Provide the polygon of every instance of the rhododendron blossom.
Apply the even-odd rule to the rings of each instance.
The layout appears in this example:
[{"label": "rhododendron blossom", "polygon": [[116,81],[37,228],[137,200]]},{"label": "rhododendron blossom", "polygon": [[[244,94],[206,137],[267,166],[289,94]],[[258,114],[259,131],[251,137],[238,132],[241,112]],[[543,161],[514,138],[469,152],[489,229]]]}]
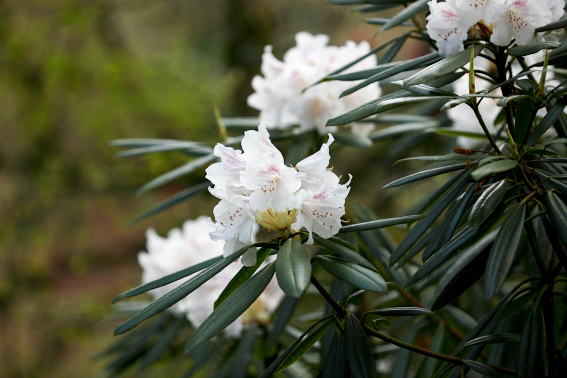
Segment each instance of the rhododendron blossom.
[{"label": "rhododendron blossom", "polygon": [[[254,227],[257,224],[268,230],[281,232],[298,231],[304,227],[309,233],[308,243],[313,243],[312,233],[328,238],[338,232],[341,226],[341,217],[344,213],[344,203],[349,191],[350,180],[344,184],[340,184],[340,178],[328,168],[330,160],[329,148],[334,139],[329,134],[329,140],[321,146],[320,150],[299,162],[295,167],[286,166],[281,152],[271,143],[266,126],[263,122],[257,130],[246,131],[241,144],[243,151],[234,150],[218,145],[214,151],[221,161],[208,167],[206,176],[215,186],[209,189],[212,194],[221,200],[214,209],[215,230],[210,233],[212,240],[226,240],[224,254],[227,255],[247,244],[251,244]],[[243,257],[241,262],[245,265],[253,265],[255,261],[255,249],[251,249]]]},{"label": "rhododendron blossom", "polygon": [[[350,82],[335,81],[325,82],[309,87],[326,76],[370,52],[370,45],[366,42],[357,43],[349,41],[342,47],[328,46],[329,37],[325,35],[312,35],[306,32],[300,32],[295,37],[297,45],[286,52],[282,62],[273,55],[271,46],[267,46],[262,57],[261,71],[263,76],[255,76],[251,84],[255,91],[248,99],[249,106],[260,110],[260,122],[265,122],[268,128],[285,128],[298,125],[299,131],[318,130],[321,135],[337,129],[325,127],[328,120],[354,109],[380,96],[380,88],[376,85],[370,85],[352,94],[339,99],[340,93],[358,83],[358,81]],[[376,56],[372,54],[344,72],[345,73],[373,68],[376,64]],[[351,128],[353,132],[365,134],[371,132],[369,125],[356,125]]]},{"label": "rhododendron blossom", "polygon": [[[137,257],[143,270],[142,283],[147,283],[222,254],[224,242],[211,240],[208,234],[214,229],[206,217],[200,217],[191,221],[186,221],[181,229],[177,228],[172,229],[166,238],[162,238],[152,229],[147,229],[147,252],[140,252]],[[238,264],[232,263],[189,295],[173,305],[168,310],[178,316],[185,316],[196,329],[213,312],[214,302],[241,268]],[[239,336],[245,322],[265,322],[274,311],[283,297],[283,293],[275,281],[270,282],[265,290],[248,310],[234,322],[225,329],[225,334],[232,337]],[[182,279],[150,291],[155,300],[163,296],[190,278]]]},{"label": "rhododendron blossom", "polygon": [[433,1],[429,3],[430,14],[427,18],[427,29],[430,37],[437,42],[440,55],[446,57],[455,54],[464,49],[464,43],[470,31],[474,38],[490,39],[492,43],[502,46],[508,46],[513,40],[519,45],[525,45],[535,40],[536,36],[535,29],[557,20],[564,14],[565,0],[448,0],[444,2]]}]

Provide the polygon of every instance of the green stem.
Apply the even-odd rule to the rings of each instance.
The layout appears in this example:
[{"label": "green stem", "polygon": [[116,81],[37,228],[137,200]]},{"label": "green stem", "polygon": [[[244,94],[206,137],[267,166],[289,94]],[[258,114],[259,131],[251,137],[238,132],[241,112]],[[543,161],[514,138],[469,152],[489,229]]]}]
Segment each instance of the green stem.
[{"label": "green stem", "polygon": [[329,304],[330,304],[340,317],[343,317],[347,315],[347,310],[338,303],[331,295],[320,283],[312,274],[311,279],[312,283],[315,287],[321,294]]},{"label": "green stem", "polygon": [[[450,356],[430,351],[430,350],[418,347],[414,345],[406,343],[402,341],[380,332],[373,329],[365,324],[363,324],[364,329],[366,333],[382,340],[398,346],[407,350],[414,352],[443,361],[455,364],[456,365],[464,365],[463,360],[457,357]],[[488,365],[498,372],[511,376],[515,376],[516,372],[513,370],[498,366]]]},{"label": "green stem", "polygon": [[472,109],[475,113],[476,116],[480,124],[490,143],[494,149],[498,154],[501,154],[501,152],[496,144],[485,123],[479,110],[477,105],[474,102],[469,104]]}]

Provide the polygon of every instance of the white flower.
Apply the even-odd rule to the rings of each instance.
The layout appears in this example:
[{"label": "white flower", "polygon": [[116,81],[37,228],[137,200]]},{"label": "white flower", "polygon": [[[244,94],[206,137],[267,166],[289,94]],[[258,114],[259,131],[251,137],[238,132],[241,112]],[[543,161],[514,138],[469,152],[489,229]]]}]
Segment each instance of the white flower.
[{"label": "white flower", "polygon": [[[282,154],[272,143],[265,124],[260,124],[258,131],[247,131],[242,141],[243,152],[219,146],[215,147],[215,154],[221,158],[221,162],[213,164],[207,170],[207,176],[215,186],[208,190],[221,201],[214,207],[215,230],[210,233],[212,240],[225,240],[224,255],[227,256],[243,246],[251,244],[255,225],[260,224],[264,229],[286,233],[290,231],[298,231],[304,227],[309,231],[309,243],[313,243],[312,232],[318,233],[322,237],[327,238],[337,233],[342,225],[340,219],[344,212],[345,199],[349,191],[348,184],[339,184],[339,177],[328,168],[330,160],[329,148],[334,139],[330,133],[327,143],[322,145],[319,151],[301,161],[295,167],[285,166]],[[243,257],[241,261],[246,267],[255,264],[256,253],[253,247]]]},{"label": "white flower", "polygon": [[492,6],[497,0],[454,0],[453,3],[458,12],[459,17],[465,27],[469,28],[481,21],[488,26],[493,22],[494,16]]},{"label": "white flower", "polygon": [[[342,114],[379,97],[381,89],[375,85],[368,86],[339,100],[340,93],[359,82],[344,82],[336,81],[320,83],[306,90],[305,89],[327,75],[371,51],[366,41],[359,44],[349,41],[343,47],[327,46],[329,37],[325,35],[312,35],[306,32],[301,32],[296,35],[297,45],[286,52],[283,61],[277,60],[273,55],[271,46],[266,46],[262,59],[261,71],[263,76],[255,76],[251,84],[255,91],[248,99],[248,105],[260,111],[260,120],[266,123],[269,128],[286,128],[297,124],[300,131],[318,130],[322,135],[337,128],[326,128],[326,122],[331,118]],[[376,55],[371,55],[344,72],[350,72],[372,68],[376,65]],[[370,126],[358,126],[355,131],[366,134],[371,131]]]},{"label": "white flower", "polygon": [[548,8],[550,11],[552,15],[551,21],[549,22],[554,22],[559,20],[564,13],[565,4],[565,0],[548,0]]},{"label": "white flower", "polygon": [[[143,270],[142,283],[147,283],[222,254],[224,242],[214,241],[209,238],[208,233],[214,228],[208,222],[206,217],[200,217],[195,220],[185,222],[182,229],[175,228],[170,231],[167,238],[162,238],[152,229],[147,230],[147,252],[140,252],[137,257]],[[238,264],[233,263],[206,282],[192,293],[168,309],[178,316],[185,316],[196,329],[212,312],[214,308],[214,303],[230,281],[242,267]],[[244,323],[254,321],[264,322],[275,310],[284,294],[273,280],[252,306],[238,319],[224,330],[228,336],[239,336]],[[151,291],[150,292],[156,300],[189,279],[188,277]]]},{"label": "white flower", "polygon": [[495,4],[493,11],[495,15],[493,33],[491,38],[491,42],[497,45],[506,46],[514,39],[518,45],[526,45],[533,41],[535,37],[535,29],[549,23],[552,18],[552,13],[548,6],[548,0],[507,0]]},{"label": "white flower", "polygon": [[467,36],[468,30],[472,25],[466,25],[463,19],[459,14],[457,7],[454,0],[450,0],[446,2],[438,3],[436,0],[429,3],[430,14],[427,18],[427,23],[426,27],[430,37],[437,42],[439,49],[439,54],[445,57],[453,55],[465,49],[463,43]]},{"label": "white flower", "polygon": [[351,189],[348,186],[351,180],[351,177],[348,182],[344,184],[334,184],[327,180],[323,182],[317,190],[303,189],[298,193],[299,201],[302,204],[292,228],[298,230],[304,227],[309,233],[308,244],[313,244],[313,232],[324,238],[328,238],[338,233],[341,226],[341,218],[345,213],[344,206],[346,197]]},{"label": "white flower", "polygon": [[250,207],[256,211],[264,211],[271,207],[276,211],[283,212],[296,207],[294,193],[301,187],[301,181],[297,176],[297,172],[294,168],[286,166],[282,155],[271,142],[265,124],[261,124],[258,131],[247,131],[242,142],[244,152],[243,156],[246,161],[246,168],[240,172],[240,181],[245,189],[251,190],[250,199]]}]

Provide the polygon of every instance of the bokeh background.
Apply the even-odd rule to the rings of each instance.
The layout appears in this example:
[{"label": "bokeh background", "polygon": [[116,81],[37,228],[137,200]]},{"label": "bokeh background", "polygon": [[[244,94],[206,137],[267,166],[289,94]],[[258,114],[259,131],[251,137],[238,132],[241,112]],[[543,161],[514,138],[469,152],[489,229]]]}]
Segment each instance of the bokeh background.
[{"label": "bokeh background", "polygon": [[[213,110],[217,105],[224,116],[253,116],[258,114],[246,106],[246,98],[251,92],[250,81],[259,71],[263,46],[271,43],[278,58],[295,43],[293,37],[300,30],[331,35],[331,44],[342,45],[347,39],[371,42],[372,47],[391,38],[396,30],[374,36],[378,28],[361,22],[370,15],[352,14],[350,8],[329,6],[322,0],[159,0],[0,0],[0,377],[79,377],[102,376],[104,361],[94,357],[113,340],[112,332],[117,321],[109,318],[113,296],[139,283],[141,274],[135,255],[144,248],[146,228],[153,226],[163,235],[186,219],[211,212],[215,201],[205,193],[162,214],[128,228],[126,224],[144,210],[202,178],[203,170],[165,187],[136,197],[136,189],[156,176],[185,162],[182,154],[170,153],[126,160],[117,159],[109,140],[134,137],[220,141]],[[367,151],[344,148],[332,162],[338,171],[355,175],[351,199],[371,205],[381,217],[399,214],[414,193],[376,191],[391,178],[395,151],[385,152],[380,144]],[[397,59],[422,54],[427,47],[409,41]],[[389,201],[393,192],[398,202]],[[363,181],[364,171],[372,175]]]}]

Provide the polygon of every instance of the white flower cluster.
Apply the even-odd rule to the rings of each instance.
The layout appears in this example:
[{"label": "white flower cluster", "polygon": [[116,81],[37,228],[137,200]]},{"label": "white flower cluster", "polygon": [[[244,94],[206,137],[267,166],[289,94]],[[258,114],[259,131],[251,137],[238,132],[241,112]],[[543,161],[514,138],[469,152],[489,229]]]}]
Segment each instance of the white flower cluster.
[{"label": "white flower cluster", "polygon": [[[285,166],[282,154],[272,143],[265,124],[261,124],[258,131],[246,131],[241,143],[243,152],[217,143],[213,153],[222,160],[207,167],[206,178],[215,185],[209,189],[213,195],[221,200],[214,209],[216,230],[210,234],[213,240],[226,240],[224,252],[227,255],[252,242],[252,235],[256,222],[266,229],[284,232],[288,230],[299,230],[303,227],[309,231],[309,243],[313,243],[312,232],[324,238],[328,238],[337,233],[341,226],[341,217],[345,212],[344,207],[345,199],[348,194],[350,180],[344,184],[340,184],[338,176],[328,169],[330,159],[329,147],[333,141],[331,134],[327,143],[323,144],[319,151],[301,161],[295,167]],[[255,264],[256,257],[255,248],[243,255],[242,264],[249,266]]]},{"label": "white flower cluster", "polygon": [[[224,242],[210,240],[208,233],[214,229],[206,217],[200,217],[193,221],[186,221],[181,229],[176,228],[171,230],[167,238],[162,238],[152,229],[147,229],[147,252],[140,252],[137,257],[143,270],[142,283],[147,283],[222,254]],[[185,316],[196,329],[213,312],[214,302],[241,268],[239,264],[233,263],[206,282],[192,293],[168,309],[178,316]],[[250,321],[264,322],[276,308],[283,297],[283,293],[275,281],[273,280],[252,306],[238,319],[226,328],[225,332],[228,336],[235,337],[239,335],[243,327],[243,323]],[[190,278],[183,279],[155,289],[149,292],[157,299],[168,293]]]},{"label": "white flower cluster", "polygon": [[490,42],[500,46],[507,46],[514,39],[518,45],[527,45],[536,39],[535,29],[557,20],[564,14],[565,0],[448,0],[444,2],[433,1],[429,3],[430,14],[427,18],[427,29],[430,37],[438,43],[439,51],[442,56],[450,56],[464,49],[463,41],[467,39],[469,30],[474,37],[486,37],[490,34]]},{"label": "white flower cluster", "polygon": [[[370,85],[343,98],[339,99],[340,94],[345,90],[357,84],[358,82],[333,81],[320,83],[305,90],[304,89],[333,72],[370,52],[370,45],[366,42],[357,43],[347,40],[345,47],[327,46],[330,37],[323,35],[312,35],[306,32],[300,32],[295,37],[297,45],[286,52],[283,61],[279,61],[272,53],[272,46],[266,46],[262,59],[261,71],[263,76],[255,76],[251,84],[255,91],[248,99],[248,105],[260,111],[260,121],[265,122],[268,128],[286,128],[298,124],[300,132],[316,129],[323,135],[337,129],[324,127],[328,120],[354,109],[380,96],[380,88],[376,85]],[[376,56],[372,54],[354,66],[354,70],[370,69],[376,67]],[[353,133],[367,134],[371,131],[371,124],[355,125],[351,126]],[[353,72],[352,67],[343,73]]]}]

